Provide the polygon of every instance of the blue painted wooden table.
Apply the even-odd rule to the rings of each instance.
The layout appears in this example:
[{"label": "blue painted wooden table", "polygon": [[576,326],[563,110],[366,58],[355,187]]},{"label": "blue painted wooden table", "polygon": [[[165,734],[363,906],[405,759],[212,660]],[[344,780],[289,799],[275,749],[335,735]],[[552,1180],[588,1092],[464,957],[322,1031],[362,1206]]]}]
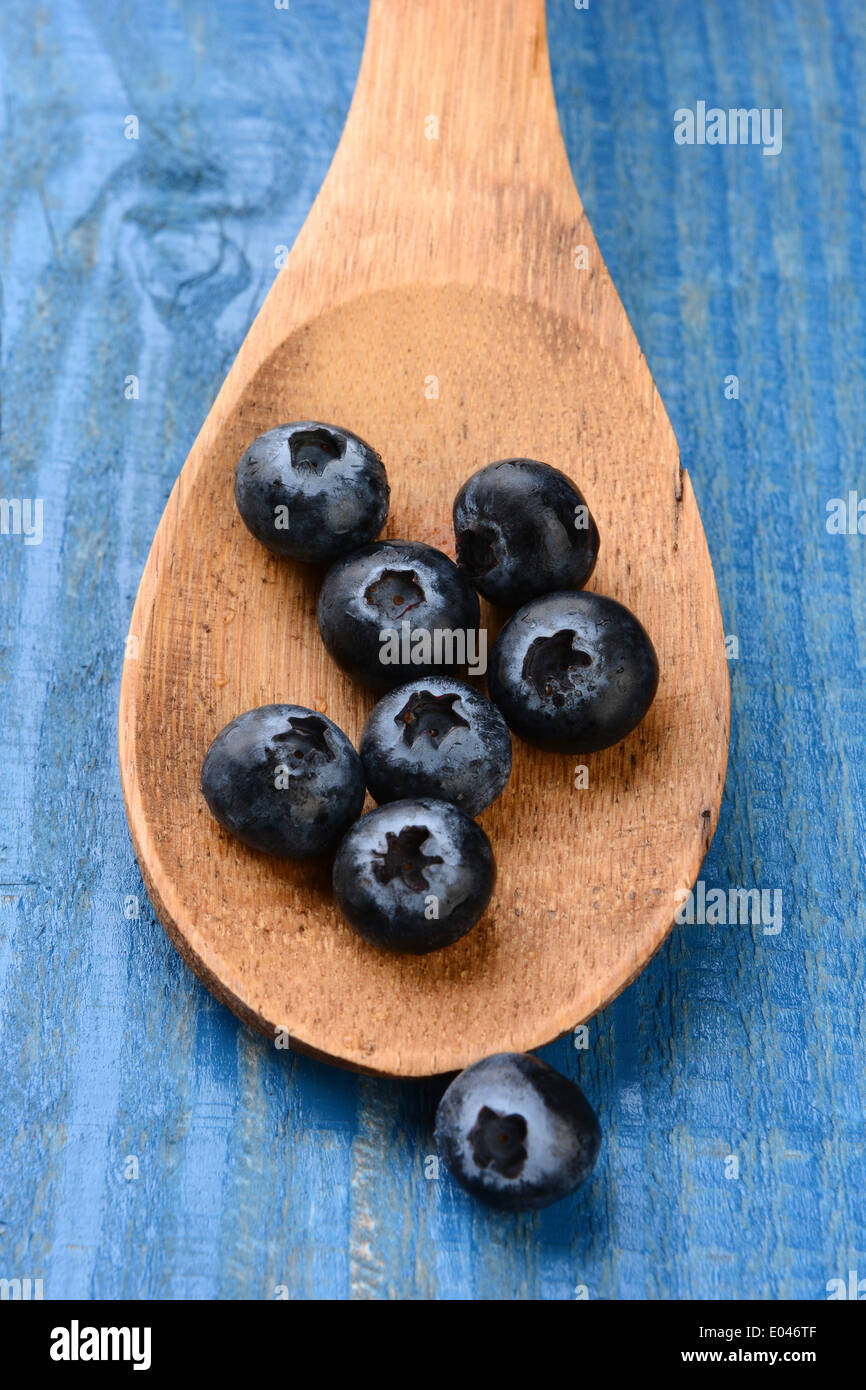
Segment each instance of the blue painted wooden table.
[{"label": "blue painted wooden table", "polygon": [[[758,922],[680,925],[638,982],[589,1026],[585,1048],[561,1040],[544,1054],[587,1089],[607,1136],[595,1178],[566,1204],[517,1219],[483,1211],[426,1165],[437,1085],[367,1080],[277,1052],[213,1001],[172,952],[144,894],[125,825],[115,757],[115,712],[128,618],[149,544],[174,478],[248,327],[324,176],[350,102],[367,18],[363,3],[142,0],[135,7],[81,0],[50,7],[8,0],[0,13],[2,160],[2,465],[3,522],[0,714],[5,760],[0,792],[0,1023],[3,1043],[0,1170],[0,1277],[42,1278],[45,1297],[292,1298],[826,1298],[828,1281],[866,1275],[863,884],[866,853],[866,545],[849,492],[866,496],[866,307],[864,303],[866,16],[855,0],[767,0],[759,15],[745,0],[645,4],[640,0],[549,0],[549,26],[557,103],[579,190],[666,403],[696,489],[717,573],[730,648],[734,711],[730,767],[721,823],[701,877],[707,889],[760,889],[773,909]],[[782,109],[783,147],[775,156],[754,145],[677,144],[674,112],[706,106]],[[845,533],[835,533],[831,498],[845,499]]]}]

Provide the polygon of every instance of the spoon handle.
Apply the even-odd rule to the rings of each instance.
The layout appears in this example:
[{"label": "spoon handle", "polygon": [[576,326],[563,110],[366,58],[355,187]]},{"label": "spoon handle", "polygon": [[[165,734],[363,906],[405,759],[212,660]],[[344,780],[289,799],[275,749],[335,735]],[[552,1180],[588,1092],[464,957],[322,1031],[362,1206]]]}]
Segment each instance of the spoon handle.
[{"label": "spoon handle", "polygon": [[569,174],[556,113],[548,56],[544,0],[371,0],[367,35],[357,87],[338,156],[370,179],[371,190],[378,186],[379,168],[393,182],[395,166],[406,181],[406,197],[423,196],[434,188],[443,200],[443,216],[450,216],[460,200],[479,191],[493,199],[516,186],[554,189]]}]

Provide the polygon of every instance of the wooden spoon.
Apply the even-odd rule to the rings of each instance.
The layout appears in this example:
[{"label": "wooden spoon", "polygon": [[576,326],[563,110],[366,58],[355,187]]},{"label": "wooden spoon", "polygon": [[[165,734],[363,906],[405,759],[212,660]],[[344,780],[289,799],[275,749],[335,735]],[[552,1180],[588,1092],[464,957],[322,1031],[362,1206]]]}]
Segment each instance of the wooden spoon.
[{"label": "wooden spoon", "polygon": [[[206,985],[244,1020],[305,1052],[361,1070],[407,1077],[451,1071],[494,1051],[535,1049],[600,1010],[635,977],[662,943],[711,839],[723,790],[729,728],[729,683],[716,585],[695,500],[667,415],[580,203],[558,127],[546,46],[543,0],[372,0],[366,46],[349,118],[326,181],[191,450],[157,531],[135,605],[119,703],[120,762],[129,824],[147,890],[172,942]],[[661,684],[649,717],[623,744],[586,760],[540,753],[516,742],[513,775],[504,795],[482,818],[500,869],[495,897],[479,925],[459,944],[433,956],[409,958],[377,952],[352,933],[334,907],[327,864],[281,862],[250,851],[216,826],[199,793],[199,771],[209,741],[230,718],[255,705],[286,700],[323,710],[356,742],[374,699],[335,668],[318,638],[315,609],[320,573],[271,556],[245,529],[233,504],[233,466],[253,437],[281,422],[313,418],[350,428],[382,452],[393,490],[386,536],[420,539],[454,554],[449,512],[459,483],[492,459],[519,454],[547,461],[568,472],[585,492],[601,530],[601,555],[590,586],[626,603],[644,622],[660,654]],[[481,605],[493,637],[498,618]]]}]

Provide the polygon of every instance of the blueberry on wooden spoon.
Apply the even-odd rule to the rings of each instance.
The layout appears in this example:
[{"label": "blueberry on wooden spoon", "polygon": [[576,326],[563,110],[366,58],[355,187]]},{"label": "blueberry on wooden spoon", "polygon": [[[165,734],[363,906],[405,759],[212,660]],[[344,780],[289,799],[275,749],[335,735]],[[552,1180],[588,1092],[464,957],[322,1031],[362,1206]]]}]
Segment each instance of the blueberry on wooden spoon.
[{"label": "blueberry on wooden spoon", "polygon": [[385,695],[375,706],[362,732],[359,749],[369,789],[379,804],[405,798],[427,796],[451,801],[471,816],[476,816],[499,796],[510,776],[512,756],[510,735],[501,713],[485,696],[465,682],[450,677],[436,676],[403,685]]},{"label": "blueberry on wooden spoon", "polygon": [[328,562],[372,540],[381,530],[388,515],[390,490],[381,457],[368,443],[346,430],[312,421],[303,421],[278,426],[257,437],[238,461],[235,478],[235,495],[239,513],[250,531],[273,552],[307,562]]},{"label": "blueberry on wooden spoon", "polygon": [[488,677],[489,692],[511,729],[527,742],[551,752],[593,753],[619,742],[639,724],[651,706],[658,685],[659,665],[651,640],[636,616],[621,604],[594,591],[548,594],[521,607],[502,629],[492,649]]},{"label": "blueberry on wooden spoon", "polygon": [[563,472],[545,463],[525,458],[512,458],[495,462],[477,471],[461,488],[454,502],[453,516],[458,562],[484,597],[500,606],[517,607],[542,594],[568,588],[581,588],[593,572],[599,549],[599,533],[583,494]]},{"label": "blueberry on wooden spoon", "polygon": [[334,563],[323,580],[317,611],[320,635],[330,655],[345,672],[361,684],[380,690],[394,687],[412,678],[452,671],[467,664],[479,626],[479,603],[474,589],[452,560],[436,548],[415,541],[387,540],[364,546]]},{"label": "blueberry on wooden spoon", "polygon": [[347,737],[332,721],[316,711],[293,705],[270,705],[246,711],[223,728],[210,745],[201,770],[201,790],[213,815],[223,826],[251,847],[280,857],[299,858],[324,852],[333,846],[351,822],[360,814],[365,793],[362,763]]},{"label": "blueberry on wooden spoon", "polygon": [[429,797],[395,801],[366,814],[348,831],[334,859],[333,882],[337,901],[350,926],[371,944],[384,950],[423,955],[455,943],[473,927],[486,907],[493,890],[496,873],[491,846],[482,828],[455,806]]}]

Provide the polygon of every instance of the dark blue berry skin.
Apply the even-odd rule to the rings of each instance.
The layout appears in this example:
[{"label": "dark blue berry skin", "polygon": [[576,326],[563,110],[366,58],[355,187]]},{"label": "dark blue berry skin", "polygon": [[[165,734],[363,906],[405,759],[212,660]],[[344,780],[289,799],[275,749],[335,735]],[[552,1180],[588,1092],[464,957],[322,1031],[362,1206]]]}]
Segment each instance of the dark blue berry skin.
[{"label": "dark blue berry skin", "polygon": [[564,592],[537,598],[514,614],[501,631],[491,651],[488,690],[512,730],[525,741],[550,752],[592,753],[617,743],[639,724],[649,709],[658,687],[659,667],[653,644],[639,621],[624,605],[594,592]]},{"label": "dark blue berry skin", "polygon": [[414,797],[431,797],[450,801],[474,818],[497,798],[509,779],[512,757],[510,736],[502,715],[490,701],[470,685],[454,678],[436,676],[403,685],[385,695],[375,706],[365,726],[359,748],[369,790],[378,804]]},{"label": "dark blue berry skin", "polygon": [[465,935],[481,916],[492,894],[496,873],[491,845],[481,827],[451,803],[427,798],[391,802],[366,814],[349,830],[335,855],[333,881],[337,902],[351,926],[370,944],[384,950],[421,955],[449,946]]},{"label": "dark blue berry skin", "polygon": [[327,563],[372,540],[381,530],[388,515],[390,490],[381,457],[366,442],[342,428],[304,420],[279,426],[259,436],[242,456],[236,468],[235,493],[239,513],[252,534],[273,552],[311,563]]},{"label": "dark blue berry skin", "polygon": [[[438,631],[464,634],[478,630],[480,615],[478,597],[467,579],[447,556],[432,547],[416,542],[389,540],[368,545],[337,561],[325,576],[318,603],[318,625],[326,649],[341,668],[354,679],[375,690],[385,690],[426,675],[447,674],[461,668],[463,661],[384,661],[381,634],[385,629],[402,635],[402,622],[408,623],[408,640]],[[462,655],[447,642],[442,652],[445,657]]]},{"label": "dark blue berry skin", "polygon": [[453,509],[457,561],[484,597],[495,604],[515,608],[542,594],[572,588],[581,589],[593,572],[599,549],[599,532],[581,492],[562,471],[541,462],[517,457],[492,463],[471,476],[457,494]]},{"label": "dark blue berry skin", "polygon": [[330,850],[360,813],[365,794],[363,767],[347,736],[321,713],[294,705],[270,705],[248,711],[231,721],[215,738],[204,759],[200,788],[213,815],[223,826],[252,848],[282,857],[301,858]]},{"label": "dark blue berry skin", "polygon": [[571,1193],[587,1179],[595,1164],[602,1137],[597,1118],[582,1092],[574,1083],[530,1054],[502,1053],[485,1058],[461,1072],[444,1093],[437,1110],[435,1136],[441,1157],[457,1182],[485,1203],[506,1210],[541,1209]]}]

